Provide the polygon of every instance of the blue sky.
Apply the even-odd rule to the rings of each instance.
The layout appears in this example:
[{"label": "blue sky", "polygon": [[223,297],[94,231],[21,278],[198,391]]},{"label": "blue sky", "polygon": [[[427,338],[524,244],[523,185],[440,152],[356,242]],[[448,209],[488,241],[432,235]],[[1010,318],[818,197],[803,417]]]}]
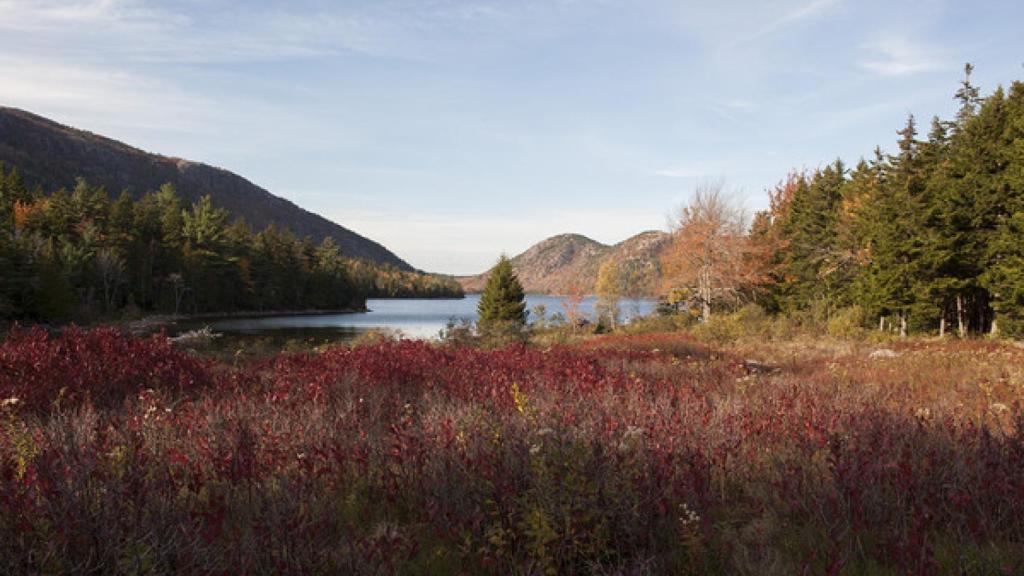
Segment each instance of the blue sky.
[{"label": "blue sky", "polygon": [[612,244],[645,229],[666,228],[668,216],[702,182],[724,180],[752,211],[766,206],[766,190],[793,168],[816,167],[839,156],[852,162],[878,145],[892,150],[896,131],[912,111],[926,128],[931,115],[950,116],[956,106],[951,98],[966,60],[976,64],[976,81],[985,91],[1024,77],[1024,2],[797,0],[761,1],[429,0],[364,2],[181,0],[0,0],[0,104],[16,106],[153,151],[221,166],[383,244],[419,268],[450,273],[475,273],[488,267],[500,252],[517,253],[545,236],[575,231]]}]

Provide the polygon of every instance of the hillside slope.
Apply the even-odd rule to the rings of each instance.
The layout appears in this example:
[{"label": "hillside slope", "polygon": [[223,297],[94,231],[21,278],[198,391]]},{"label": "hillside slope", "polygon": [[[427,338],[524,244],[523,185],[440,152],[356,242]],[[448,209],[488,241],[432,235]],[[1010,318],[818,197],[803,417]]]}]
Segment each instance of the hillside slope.
[{"label": "hillside slope", "polygon": [[40,186],[46,192],[73,187],[77,176],[85,177],[91,184],[104,186],[112,196],[126,189],[136,198],[167,183],[171,183],[186,201],[193,201],[210,194],[215,205],[225,208],[234,216],[244,217],[256,230],[271,224],[288,229],[300,237],[310,236],[318,241],[329,235],[339,244],[346,255],[393,265],[402,270],[412,270],[411,266],[382,245],[277,196],[234,173],[205,164],[149,153],[108,138],[66,126],[19,109],[0,107],[0,161],[19,169],[30,186]]},{"label": "hillside slope", "polygon": [[[599,270],[603,262],[610,258],[636,265],[648,265],[660,269],[659,259],[662,252],[669,243],[670,235],[660,231],[646,231],[614,245],[605,245],[580,234],[562,234],[545,239],[512,259],[512,263],[526,291],[530,293],[565,294],[577,290],[587,293],[593,292]],[[485,285],[489,272],[477,275],[457,278],[467,292],[480,292]],[[644,291],[651,294],[656,290],[656,285],[646,286]]]}]

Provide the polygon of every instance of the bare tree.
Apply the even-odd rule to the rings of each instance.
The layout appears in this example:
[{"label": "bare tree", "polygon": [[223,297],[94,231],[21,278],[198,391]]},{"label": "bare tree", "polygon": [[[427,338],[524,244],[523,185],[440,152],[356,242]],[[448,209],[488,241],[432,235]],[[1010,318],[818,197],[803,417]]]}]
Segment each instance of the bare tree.
[{"label": "bare tree", "polygon": [[586,289],[580,281],[577,280],[570,283],[567,288],[567,292],[562,298],[560,303],[567,321],[572,331],[575,332],[581,321],[580,307],[586,295]]},{"label": "bare tree", "polygon": [[167,276],[166,281],[172,287],[174,298],[174,313],[175,315],[179,314],[180,307],[184,296],[187,292],[191,290],[186,284],[182,274],[178,273],[172,273]]},{"label": "bare tree", "polygon": [[760,276],[748,230],[748,217],[743,207],[725,192],[722,183],[701,185],[697,188],[689,205],[681,207],[672,224],[673,242],[663,256],[664,276],[669,290],[681,290],[691,295],[693,304],[699,306],[701,322],[707,322],[711,315],[713,305],[724,302],[735,303],[742,300],[745,289],[757,282]]}]

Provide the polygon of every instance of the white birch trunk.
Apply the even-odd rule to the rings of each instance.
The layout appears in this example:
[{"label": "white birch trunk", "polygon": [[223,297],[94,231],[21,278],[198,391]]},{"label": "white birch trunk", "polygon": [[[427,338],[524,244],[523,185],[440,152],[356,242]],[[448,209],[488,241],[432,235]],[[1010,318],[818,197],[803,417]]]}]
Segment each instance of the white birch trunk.
[{"label": "white birch trunk", "polygon": [[956,300],[957,308],[958,330],[959,337],[962,339],[966,337],[966,328],[964,320],[963,301],[962,295],[958,294]]}]

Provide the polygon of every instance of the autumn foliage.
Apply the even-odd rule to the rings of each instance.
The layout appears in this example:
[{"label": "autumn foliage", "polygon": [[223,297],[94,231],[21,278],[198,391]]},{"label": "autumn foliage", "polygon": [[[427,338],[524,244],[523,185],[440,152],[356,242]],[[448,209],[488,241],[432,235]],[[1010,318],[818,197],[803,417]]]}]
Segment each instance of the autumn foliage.
[{"label": "autumn foliage", "polygon": [[908,344],[897,348],[895,358],[868,358],[868,350],[715,350],[684,335],[615,336],[548,350],[520,345],[492,351],[407,341],[332,348],[318,354],[285,354],[236,369],[205,362],[173,349],[161,338],[133,339],[110,330],[68,331],[56,338],[39,331],[13,333],[0,347],[0,565],[2,573],[508,573],[854,574],[1019,573],[1024,566],[1024,421],[1020,407],[1024,350],[990,343]]},{"label": "autumn foliage", "polygon": [[86,402],[99,407],[116,407],[127,397],[132,397],[147,388],[178,396],[189,393],[212,382],[213,378],[209,364],[174,349],[166,337],[156,336],[145,339],[126,338],[115,328],[104,328],[86,331],[71,327],[58,336],[51,336],[40,328],[28,330],[14,329],[0,345],[0,398],[15,398],[23,410],[46,411],[55,406],[78,406]]},{"label": "autumn foliage", "polygon": [[736,304],[751,294],[751,290],[764,280],[763,257],[760,247],[748,233],[747,218],[741,206],[718,184],[699,186],[690,203],[681,208],[674,225],[672,244],[662,256],[666,291],[682,291],[690,306],[699,311],[702,322],[708,321],[714,308],[724,304]]}]

